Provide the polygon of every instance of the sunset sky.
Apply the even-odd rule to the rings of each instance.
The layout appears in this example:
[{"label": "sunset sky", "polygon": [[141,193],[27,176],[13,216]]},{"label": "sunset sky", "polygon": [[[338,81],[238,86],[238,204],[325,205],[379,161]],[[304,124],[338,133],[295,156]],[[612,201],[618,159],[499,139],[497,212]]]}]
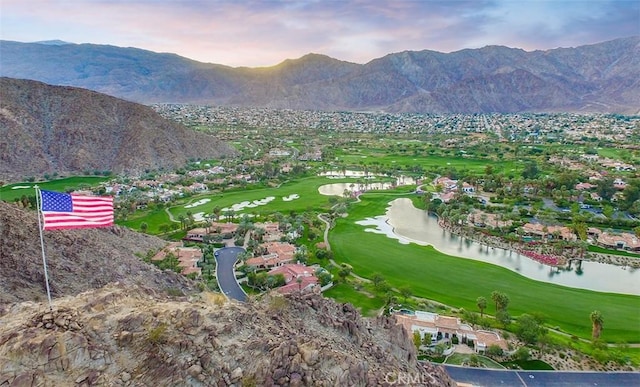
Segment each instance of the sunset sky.
[{"label": "sunset sky", "polygon": [[425,49],[447,52],[490,45],[503,45],[528,50],[571,47],[640,34],[640,0],[534,0],[467,0],[438,1],[424,0],[320,0],[298,1],[131,0],[0,0],[0,39],[28,42],[58,39],[74,43],[91,43],[140,48],[158,52],[169,52],[200,61],[236,66],[269,66],[277,64],[288,58],[297,58],[311,52],[328,55],[337,59],[360,63],[394,52]]}]

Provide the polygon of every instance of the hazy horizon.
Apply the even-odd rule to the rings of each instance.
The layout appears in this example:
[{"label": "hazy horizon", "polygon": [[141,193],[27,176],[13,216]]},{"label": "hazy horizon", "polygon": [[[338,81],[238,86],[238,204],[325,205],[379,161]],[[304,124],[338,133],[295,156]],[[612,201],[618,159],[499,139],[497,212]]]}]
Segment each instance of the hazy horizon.
[{"label": "hazy horizon", "polygon": [[270,66],[311,53],[317,53],[348,62],[363,63],[395,52],[430,50],[447,53],[470,48],[498,45],[531,51],[593,44],[614,39],[640,35],[640,2],[623,0],[487,1],[421,1],[401,0],[392,2],[351,0],[341,1],[204,1],[138,0],[133,1],[93,0],[85,1],[39,0],[33,1],[3,0],[0,18],[0,39],[24,42],[60,40],[78,44],[86,43],[138,48],[155,52],[172,53],[198,61],[237,67],[257,67]]}]

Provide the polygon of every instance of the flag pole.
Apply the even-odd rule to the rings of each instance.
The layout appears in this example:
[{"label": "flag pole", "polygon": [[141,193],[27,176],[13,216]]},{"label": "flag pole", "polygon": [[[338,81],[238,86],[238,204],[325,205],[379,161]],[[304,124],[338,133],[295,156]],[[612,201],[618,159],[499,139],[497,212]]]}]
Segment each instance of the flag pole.
[{"label": "flag pole", "polygon": [[45,250],[44,246],[43,229],[41,220],[42,206],[42,202],[41,193],[38,185],[33,185],[36,192],[36,198],[38,217],[38,225],[40,236],[41,247],[45,279],[48,301],[51,312],[53,309],[47,269]]}]

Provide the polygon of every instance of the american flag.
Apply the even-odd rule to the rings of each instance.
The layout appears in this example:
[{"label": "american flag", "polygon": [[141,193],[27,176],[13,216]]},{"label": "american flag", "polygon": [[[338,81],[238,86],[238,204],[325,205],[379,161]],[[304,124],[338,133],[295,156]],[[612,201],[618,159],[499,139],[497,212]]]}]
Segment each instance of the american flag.
[{"label": "american flag", "polygon": [[113,197],[107,196],[86,196],[70,194],[41,190],[41,210],[44,221],[43,230],[105,227],[112,226],[114,218],[113,203]]}]

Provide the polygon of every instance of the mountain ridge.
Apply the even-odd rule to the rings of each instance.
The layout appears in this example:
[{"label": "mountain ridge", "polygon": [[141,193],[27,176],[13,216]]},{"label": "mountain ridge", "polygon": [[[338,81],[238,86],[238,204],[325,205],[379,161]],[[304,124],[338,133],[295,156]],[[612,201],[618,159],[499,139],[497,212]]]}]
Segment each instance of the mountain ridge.
[{"label": "mountain ridge", "polygon": [[15,386],[47,385],[64,386],[112,385],[117,386],[149,385],[166,386],[375,386],[401,384],[408,379],[419,385],[450,387],[457,385],[441,366],[417,362],[417,352],[408,333],[391,316],[365,320],[351,304],[339,304],[318,294],[269,295],[247,303],[228,302],[221,294],[202,293],[189,297],[169,298],[140,287],[114,283],[99,289],[56,300],[54,309],[50,311],[35,303],[14,304],[11,313],[3,316],[0,326],[0,358],[4,359],[0,372],[0,383]]},{"label": "mountain ridge", "polygon": [[70,174],[105,172],[136,174],[159,169],[173,170],[184,165],[191,159],[209,159],[233,156],[235,151],[212,135],[198,132],[163,118],[149,107],[126,101],[90,90],[66,86],[53,86],[35,81],[0,78],[0,166],[0,178],[18,178],[26,176],[40,176],[47,173]]},{"label": "mountain ridge", "polygon": [[48,83],[78,86],[143,103],[179,102],[251,107],[284,108],[311,110],[377,110],[391,112],[476,113],[544,111],[606,112],[635,113],[640,110],[640,37],[636,36],[583,46],[530,51],[494,45],[445,53],[427,50],[392,53],[363,64],[350,63],[313,52],[296,59],[287,59],[275,66],[251,68],[197,62],[174,54],[160,54],[138,49],[86,44],[53,46],[4,41],[0,42],[0,75],[40,80]]}]

